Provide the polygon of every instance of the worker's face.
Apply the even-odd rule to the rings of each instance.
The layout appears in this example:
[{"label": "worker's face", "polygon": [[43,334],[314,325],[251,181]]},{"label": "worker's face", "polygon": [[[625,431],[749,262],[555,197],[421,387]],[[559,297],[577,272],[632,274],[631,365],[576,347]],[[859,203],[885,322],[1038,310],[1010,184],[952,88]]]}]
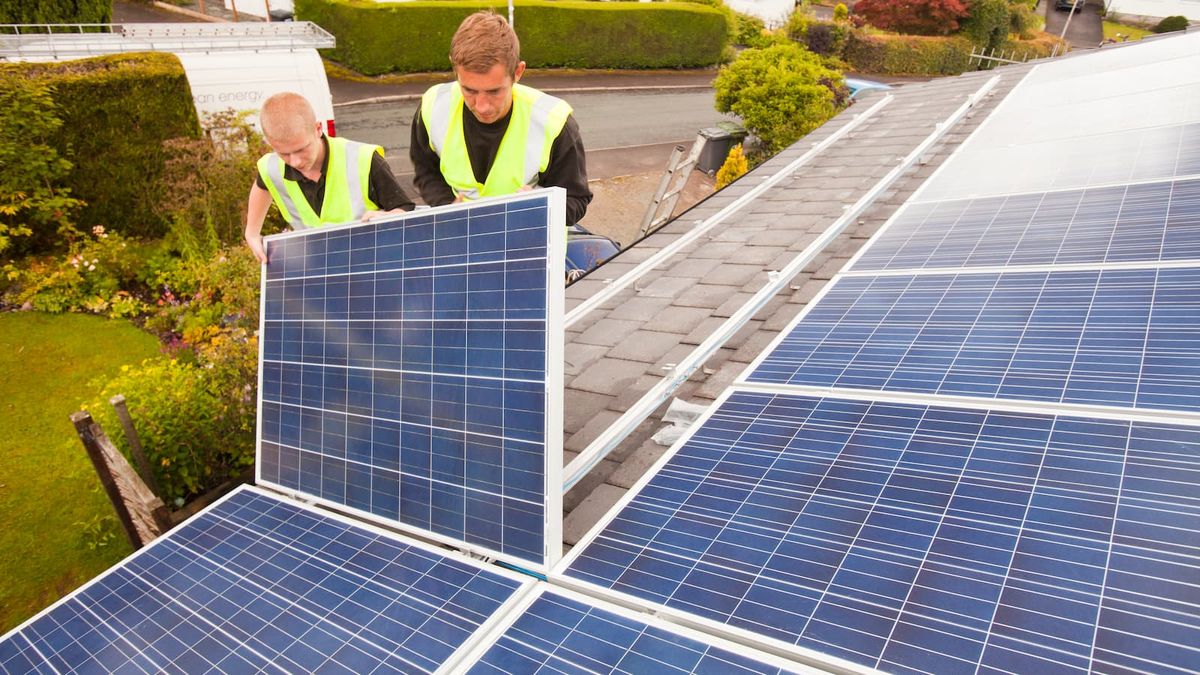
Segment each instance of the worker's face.
[{"label": "worker's face", "polygon": [[297,135],[280,139],[267,139],[274,151],[280,156],[287,165],[302,172],[319,171],[322,167],[324,158],[323,153],[324,145],[321,141],[320,125],[318,123],[310,133]]},{"label": "worker's face", "polygon": [[473,72],[459,67],[455,68],[457,80],[464,97],[465,104],[478,121],[487,124],[494,123],[507,115],[512,105],[513,85],[520,79],[525,67],[525,62],[519,62],[513,76],[509,75],[504,64],[496,63],[491,69],[484,73]]}]

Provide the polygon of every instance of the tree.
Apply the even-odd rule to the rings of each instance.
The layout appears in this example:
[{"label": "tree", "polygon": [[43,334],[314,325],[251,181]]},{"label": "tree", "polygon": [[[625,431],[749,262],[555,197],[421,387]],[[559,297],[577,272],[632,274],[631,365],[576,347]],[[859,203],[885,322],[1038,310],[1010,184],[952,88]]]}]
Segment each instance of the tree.
[{"label": "tree", "polygon": [[834,115],[845,104],[846,92],[841,74],[824,66],[819,57],[794,43],[775,44],[764,49],[749,49],[742,52],[732,63],[721,70],[714,82],[717,109],[721,112],[732,112],[740,117],[745,125],[761,142],[765,151],[773,154],[787,147]]},{"label": "tree", "polygon": [[52,144],[55,134],[62,124],[54,103],[52,86],[35,78],[11,77],[0,80],[0,166],[5,167],[0,173],[0,252],[9,247],[13,237],[36,235],[39,240],[49,241],[53,233],[68,234],[74,231],[70,216],[83,202],[70,196],[70,190],[62,185],[72,166],[67,159],[60,157]]},{"label": "tree", "polygon": [[967,16],[968,12],[966,5],[960,0],[859,0],[854,7],[855,14],[862,16],[868,23],[882,29],[917,35],[946,35],[959,29],[959,20]]},{"label": "tree", "polygon": [[961,22],[961,33],[982,49],[999,49],[1007,39],[1012,25],[1011,10],[1009,0],[972,0],[969,6],[967,18]]}]

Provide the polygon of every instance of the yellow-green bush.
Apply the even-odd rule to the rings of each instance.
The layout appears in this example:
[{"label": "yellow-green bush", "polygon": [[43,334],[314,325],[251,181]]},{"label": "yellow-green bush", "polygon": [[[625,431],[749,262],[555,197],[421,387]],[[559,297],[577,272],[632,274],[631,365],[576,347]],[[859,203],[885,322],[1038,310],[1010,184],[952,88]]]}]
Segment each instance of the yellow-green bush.
[{"label": "yellow-green bush", "polygon": [[737,143],[730,151],[716,175],[715,180],[714,190],[719,190],[727,186],[748,172],[749,168],[747,159],[743,151],[742,143]]},{"label": "yellow-green bush", "polygon": [[198,137],[200,130],[186,77],[177,57],[163,52],[106,56],[66,62],[0,64],[0,79],[10,77],[35,78],[50,83],[62,126],[57,135],[57,151],[74,164],[65,182],[72,190],[71,196],[86,201],[75,222],[84,230],[99,225],[133,236],[158,235],[164,231],[164,222],[154,209],[157,181],[163,170],[163,140],[178,137]]},{"label": "yellow-green bush", "polygon": [[1053,53],[1055,45],[1059,45],[1059,52],[1064,51],[1060,41],[1058,37],[1041,31],[1034,38],[1017,40],[1010,39],[1002,44],[998,51],[1006,58],[1018,61],[1024,61],[1048,57]]},{"label": "yellow-green bush", "polygon": [[[521,55],[530,67],[627,68],[663,68],[709,66],[720,62],[731,35],[727,15],[712,7],[690,2],[657,2],[653,3],[522,0],[515,4],[515,29],[521,41]],[[337,37],[337,46],[328,56],[361,73],[448,71],[450,39],[464,17],[480,9],[491,9],[506,16],[507,5],[489,0],[423,1],[378,4],[370,0],[296,0],[296,17],[317,23]]]},{"label": "yellow-green bush", "polygon": [[870,35],[857,30],[849,36],[843,56],[856,72],[883,74],[926,75],[945,75],[960,74],[968,70],[972,44],[968,39],[955,37],[951,38],[904,35]]}]

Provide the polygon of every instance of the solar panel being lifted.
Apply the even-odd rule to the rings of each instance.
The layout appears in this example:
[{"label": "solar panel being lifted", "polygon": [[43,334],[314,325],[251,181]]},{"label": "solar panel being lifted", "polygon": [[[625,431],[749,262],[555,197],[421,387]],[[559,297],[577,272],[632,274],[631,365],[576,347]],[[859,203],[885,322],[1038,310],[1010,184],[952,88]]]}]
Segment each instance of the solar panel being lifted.
[{"label": "solar panel being lifted", "polygon": [[434,672],[532,581],[479,566],[304,507],[253,488],[243,488],[181,525],[39,615],[0,642],[0,671],[7,673],[48,672],[341,672]]},{"label": "solar panel being lifted", "polygon": [[585,589],[599,587],[667,608],[669,617],[702,626],[722,625],[750,640],[758,636],[792,647],[797,656],[829,666],[831,657],[889,672],[1195,672],[1200,666],[1200,601],[1195,592],[1195,562],[1200,556],[1200,437],[1197,427],[991,410],[736,391],[720,401],[709,418],[622,502],[597,533],[580,543],[565,560],[565,576]]},{"label": "solar panel being lifted", "polygon": [[546,340],[547,328],[561,325],[563,237],[564,198],[558,189],[527,193],[497,202],[416,212],[378,223],[296,232],[269,238],[269,259],[263,285],[259,482],[316,497],[320,500],[542,570],[559,552],[561,496],[558,489],[562,453],[546,446],[560,439],[561,340]]}]

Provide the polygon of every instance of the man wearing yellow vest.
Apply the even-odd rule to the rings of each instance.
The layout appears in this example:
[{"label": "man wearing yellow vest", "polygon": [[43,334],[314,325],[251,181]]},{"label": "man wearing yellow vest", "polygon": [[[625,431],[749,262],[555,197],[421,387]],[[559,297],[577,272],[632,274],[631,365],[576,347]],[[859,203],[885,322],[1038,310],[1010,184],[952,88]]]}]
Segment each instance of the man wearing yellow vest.
[{"label": "man wearing yellow vest", "polygon": [[433,206],[483,197],[507,195],[536,186],[559,186],[567,191],[567,225],[576,224],[584,215],[592,196],[588,186],[584,147],[570,106],[564,101],[518,83],[526,67],[519,58],[519,40],[505,19],[489,11],[469,15],[461,24],[451,42],[450,58],[457,81],[433,86],[425,93],[412,125],[410,151],[415,174],[414,183],[425,202]]},{"label": "man wearing yellow vest", "polygon": [[265,138],[274,152],[260,157],[256,181],[251,187],[248,203],[245,236],[248,245],[261,263],[268,261],[262,244],[261,229],[271,203],[275,204],[294,230],[359,220],[365,221],[383,213],[414,209],[414,203],[405,193],[384,159],[382,147],[323,135],[310,103],[297,93],[285,92],[270,97],[263,104],[259,119]]}]

